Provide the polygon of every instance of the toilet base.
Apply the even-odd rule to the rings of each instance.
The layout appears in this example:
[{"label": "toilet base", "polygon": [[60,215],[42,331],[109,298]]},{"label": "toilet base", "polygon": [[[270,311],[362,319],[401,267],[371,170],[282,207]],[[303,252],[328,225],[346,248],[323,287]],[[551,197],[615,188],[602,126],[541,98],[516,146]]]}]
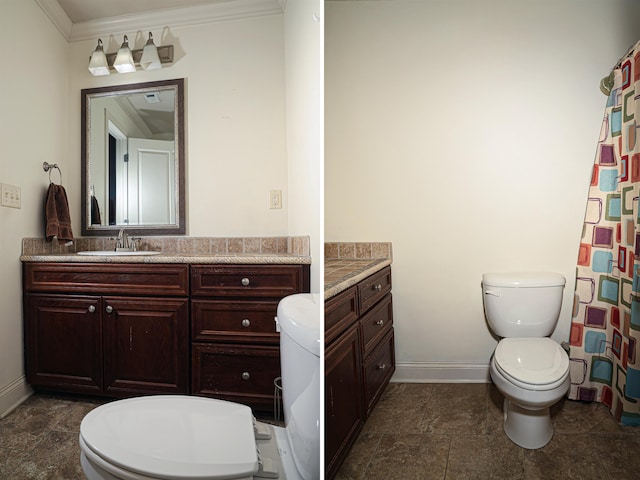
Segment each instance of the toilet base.
[{"label": "toilet base", "polygon": [[537,449],[546,445],[551,439],[553,435],[553,427],[551,421],[549,407],[533,410],[525,409],[517,405],[505,397],[503,406],[504,418],[504,431],[511,441],[525,449]]}]

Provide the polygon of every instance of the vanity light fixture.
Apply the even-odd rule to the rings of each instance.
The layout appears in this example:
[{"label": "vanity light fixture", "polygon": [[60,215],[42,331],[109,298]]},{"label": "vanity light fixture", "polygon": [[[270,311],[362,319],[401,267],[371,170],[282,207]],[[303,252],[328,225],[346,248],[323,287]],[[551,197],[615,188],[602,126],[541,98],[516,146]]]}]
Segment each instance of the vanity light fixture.
[{"label": "vanity light fixture", "polygon": [[91,55],[90,62],[88,68],[91,73],[95,76],[108,75],[110,74],[109,67],[106,56],[103,49],[103,45],[101,39],[98,39],[98,44],[95,50]]},{"label": "vanity light fixture", "polygon": [[128,44],[128,38],[125,34],[124,40],[120,48],[117,53],[115,61],[113,65],[116,70],[120,73],[126,73],[135,71],[135,65],[132,52]]},{"label": "vanity light fixture", "polygon": [[174,49],[173,45],[168,45],[156,47],[153,41],[153,37],[151,32],[149,32],[149,38],[143,49],[131,50],[128,44],[128,38],[125,34],[124,40],[121,47],[117,53],[104,53],[102,39],[98,39],[98,45],[94,52],[92,53],[88,69],[94,76],[110,74],[110,69],[115,68],[119,73],[132,72],[136,71],[136,65],[145,70],[153,70],[162,68],[162,64],[168,64],[173,62],[173,55]]},{"label": "vanity light fixture", "polygon": [[148,40],[143,49],[142,56],[140,60],[140,66],[145,70],[153,70],[161,68],[161,64],[157,49],[153,41],[153,37],[150,31]]}]

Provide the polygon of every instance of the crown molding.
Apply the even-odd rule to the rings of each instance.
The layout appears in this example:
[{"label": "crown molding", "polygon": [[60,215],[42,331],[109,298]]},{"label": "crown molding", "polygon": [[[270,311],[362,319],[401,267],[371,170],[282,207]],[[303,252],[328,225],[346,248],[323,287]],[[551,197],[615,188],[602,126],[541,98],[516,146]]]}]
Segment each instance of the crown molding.
[{"label": "crown molding", "polygon": [[56,0],[34,0],[37,4],[67,41],[70,41],[70,38],[73,24],[65,12]]},{"label": "crown molding", "polygon": [[280,14],[283,14],[282,0],[228,0],[211,4],[191,6],[183,8],[162,10],[82,22],[72,23],[56,0],[35,0],[40,7],[63,35],[70,42],[81,41],[111,34],[122,34],[143,28],[147,30],[161,29],[168,26],[173,28],[178,27],[198,25]]}]

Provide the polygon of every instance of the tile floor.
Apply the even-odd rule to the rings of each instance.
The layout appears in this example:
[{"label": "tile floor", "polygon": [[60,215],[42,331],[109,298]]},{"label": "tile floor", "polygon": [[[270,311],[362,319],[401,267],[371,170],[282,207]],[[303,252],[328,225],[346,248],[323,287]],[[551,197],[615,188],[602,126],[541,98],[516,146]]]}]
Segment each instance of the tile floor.
[{"label": "tile floor", "polygon": [[80,452],[78,442],[79,425],[84,415],[92,409],[104,402],[104,400],[58,395],[35,394],[0,421],[0,479],[15,480],[29,479],[48,480],[80,480],[84,478],[79,462]]},{"label": "tile floor", "polygon": [[[82,480],[86,479],[80,466],[79,459],[80,453],[78,438],[80,424],[86,413],[109,400],[98,398],[83,397],[68,395],[52,395],[39,393],[35,394],[0,421],[0,480]],[[257,417],[263,421],[274,423],[273,418],[264,415]]]},{"label": "tile floor", "polygon": [[[556,435],[543,449],[527,451],[511,443],[502,430],[502,397],[493,386],[482,384],[390,384],[338,474],[338,479],[376,480],[487,479],[531,480],[578,479],[640,479],[640,428],[620,427],[602,405],[562,401],[551,410]],[[82,480],[77,439],[80,422],[86,413],[105,400],[59,395],[35,394],[0,422],[0,480],[40,479]]]},{"label": "tile floor", "polygon": [[591,479],[640,479],[640,428],[619,426],[603,405],[581,403],[563,400],[551,409],[555,433],[550,443],[538,450],[525,450],[510,442],[502,430],[502,395],[490,384],[390,384],[368,421],[337,476],[341,480],[354,479],[365,480],[498,479],[518,480]]}]

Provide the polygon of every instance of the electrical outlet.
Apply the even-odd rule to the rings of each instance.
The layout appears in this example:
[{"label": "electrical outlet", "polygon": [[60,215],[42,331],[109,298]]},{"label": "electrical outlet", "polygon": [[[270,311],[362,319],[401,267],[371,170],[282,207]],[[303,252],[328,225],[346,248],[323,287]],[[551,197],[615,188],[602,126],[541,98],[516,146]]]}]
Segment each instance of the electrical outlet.
[{"label": "electrical outlet", "polygon": [[0,190],[0,205],[17,209],[21,208],[21,191],[20,187],[10,185],[2,183]]},{"label": "electrical outlet", "polygon": [[270,191],[270,195],[269,208],[272,209],[281,209],[282,207],[282,191],[280,190],[272,190]]}]

